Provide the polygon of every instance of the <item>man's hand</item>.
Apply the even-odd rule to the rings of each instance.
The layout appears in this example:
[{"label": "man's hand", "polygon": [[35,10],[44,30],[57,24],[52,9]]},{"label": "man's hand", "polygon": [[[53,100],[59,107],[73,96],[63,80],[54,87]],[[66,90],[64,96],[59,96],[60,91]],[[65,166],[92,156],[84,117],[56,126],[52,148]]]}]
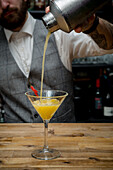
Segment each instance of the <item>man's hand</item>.
[{"label": "man's hand", "polygon": [[95,14],[91,15],[93,16],[88,17],[88,19],[81,24],[77,26],[74,30],[76,30],[74,31],[78,33],[83,32],[89,30],[92,26],[94,22],[95,18]]}]

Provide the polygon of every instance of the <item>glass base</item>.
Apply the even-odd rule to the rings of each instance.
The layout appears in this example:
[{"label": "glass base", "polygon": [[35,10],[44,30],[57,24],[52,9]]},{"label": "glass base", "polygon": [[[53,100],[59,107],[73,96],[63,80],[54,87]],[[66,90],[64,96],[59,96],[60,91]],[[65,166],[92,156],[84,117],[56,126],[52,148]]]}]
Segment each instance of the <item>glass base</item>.
[{"label": "glass base", "polygon": [[58,151],[54,149],[41,149],[43,150],[40,149],[38,150],[33,151],[32,155],[31,153],[32,157],[33,157],[37,159],[44,160],[49,160],[54,159],[60,157],[61,153]]}]

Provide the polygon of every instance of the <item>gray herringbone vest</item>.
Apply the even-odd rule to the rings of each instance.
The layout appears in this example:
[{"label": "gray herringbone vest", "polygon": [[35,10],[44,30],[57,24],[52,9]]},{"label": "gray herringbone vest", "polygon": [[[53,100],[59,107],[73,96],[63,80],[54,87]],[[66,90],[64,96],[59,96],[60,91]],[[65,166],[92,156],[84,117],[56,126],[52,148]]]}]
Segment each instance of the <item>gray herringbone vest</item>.
[{"label": "gray herringbone vest", "polygon": [[[14,59],[9,50],[8,44],[3,30],[1,27],[0,34],[0,91],[4,101],[5,117],[6,122],[42,122],[41,118],[38,116],[35,110],[28,99],[25,95],[25,92],[29,90],[28,84],[28,80],[23,74],[17,65]],[[45,67],[44,84],[44,89],[58,89],[68,91],[69,95],[65,100],[59,109],[51,120],[51,122],[75,122],[74,110],[73,95],[73,91],[72,74],[65,68],[60,60],[57,50],[54,38],[54,35],[51,35],[46,53]],[[34,42],[33,55],[30,74],[29,79],[32,84],[37,88],[40,89],[41,72],[42,66],[42,61],[43,51],[45,40],[47,33],[47,31],[40,20],[37,20],[35,27],[34,34]]]}]

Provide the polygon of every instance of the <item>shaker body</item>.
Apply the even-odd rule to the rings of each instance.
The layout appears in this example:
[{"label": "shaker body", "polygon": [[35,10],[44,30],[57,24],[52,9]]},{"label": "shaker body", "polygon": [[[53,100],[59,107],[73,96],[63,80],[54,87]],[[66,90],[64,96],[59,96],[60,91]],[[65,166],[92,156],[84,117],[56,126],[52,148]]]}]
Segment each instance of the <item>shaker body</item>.
[{"label": "shaker body", "polygon": [[69,33],[71,31],[77,26],[82,23],[90,16],[94,13],[109,1],[110,0],[65,0],[67,1],[61,0],[54,0],[50,1],[50,12],[46,14],[46,15],[42,17],[42,19],[46,27],[50,32],[54,32],[59,29],[63,30],[64,31]]}]

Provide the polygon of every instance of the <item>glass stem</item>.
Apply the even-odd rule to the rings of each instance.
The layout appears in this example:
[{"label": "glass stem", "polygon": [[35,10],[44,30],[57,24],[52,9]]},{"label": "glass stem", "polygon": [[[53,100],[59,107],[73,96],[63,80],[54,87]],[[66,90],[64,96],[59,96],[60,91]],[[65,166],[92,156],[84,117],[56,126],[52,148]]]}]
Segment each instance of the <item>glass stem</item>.
[{"label": "glass stem", "polygon": [[44,120],[44,150],[48,150],[48,123],[49,121],[48,120]]}]

